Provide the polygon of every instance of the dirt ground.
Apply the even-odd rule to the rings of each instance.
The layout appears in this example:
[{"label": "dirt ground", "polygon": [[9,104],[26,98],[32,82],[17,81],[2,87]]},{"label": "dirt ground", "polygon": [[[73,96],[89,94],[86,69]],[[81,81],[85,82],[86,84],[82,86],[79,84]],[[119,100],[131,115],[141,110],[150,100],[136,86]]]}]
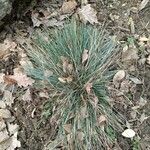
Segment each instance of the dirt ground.
[{"label": "dirt ground", "polygon": [[[127,127],[130,127],[136,131],[137,135],[134,140],[127,139],[121,136],[119,137],[114,145],[114,150],[150,150],[150,102],[149,104],[150,96],[150,24],[150,2],[141,10],[137,9],[142,2],[139,0],[89,0],[89,2],[96,11],[98,20],[101,24],[105,23],[106,30],[117,37],[120,51],[120,55],[114,63],[115,68],[119,70],[123,70],[126,72],[127,76],[118,87],[114,86],[112,80],[108,85],[109,96],[114,100],[115,98],[114,105],[115,109],[122,112],[127,121]],[[43,108],[48,99],[46,96],[40,97],[39,94],[41,91],[36,89],[31,85],[28,87],[20,87],[16,85],[8,84],[6,89],[13,89],[14,102],[11,107],[7,107],[15,118],[14,122],[19,125],[18,140],[21,141],[21,146],[18,150],[42,150],[44,145],[50,140],[54,139],[56,134],[55,123],[49,118],[43,119]],[[18,47],[23,48],[24,40],[31,36],[35,30],[39,30],[41,27],[53,29],[63,22],[60,19],[56,17],[57,21],[51,21],[49,26],[42,23],[37,24],[34,19],[36,12],[41,18],[47,9],[52,13],[61,8],[63,3],[63,0],[39,0],[29,5],[25,4],[26,9],[19,10],[17,7],[14,13],[12,21],[7,21],[1,29],[0,42],[3,43],[5,39],[10,39],[16,43]],[[20,51],[17,50],[7,53],[7,60],[5,56],[0,57],[0,73],[5,73],[10,75],[14,74],[14,69],[20,65],[21,57]],[[31,100],[23,100],[22,97],[26,92],[28,88],[30,91]],[[73,13],[69,11],[69,17],[75,14],[80,5],[79,2]],[[126,45],[128,45],[129,53],[123,53],[122,51],[126,49]],[[130,100],[133,102],[129,105],[126,105],[126,100]],[[134,43],[134,50],[129,47]],[[4,97],[2,91],[0,94],[0,98]]]}]

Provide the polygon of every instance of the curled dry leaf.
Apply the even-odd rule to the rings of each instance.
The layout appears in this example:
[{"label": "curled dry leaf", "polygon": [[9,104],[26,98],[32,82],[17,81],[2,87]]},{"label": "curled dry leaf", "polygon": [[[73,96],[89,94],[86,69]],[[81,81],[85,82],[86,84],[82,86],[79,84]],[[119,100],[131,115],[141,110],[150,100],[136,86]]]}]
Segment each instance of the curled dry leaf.
[{"label": "curled dry leaf", "polygon": [[5,109],[0,109],[0,118],[11,118],[11,114],[9,110]]},{"label": "curled dry leaf", "polygon": [[0,108],[4,108],[2,109],[6,108],[6,105],[4,101],[2,100],[0,100]]},{"label": "curled dry leaf", "polygon": [[6,125],[3,119],[0,119],[0,131],[4,129],[6,126]]},{"label": "curled dry leaf", "polygon": [[8,130],[10,134],[10,135],[14,134],[18,131],[19,127],[17,124],[13,124],[9,123],[7,124],[8,126]]},{"label": "curled dry leaf", "polygon": [[84,64],[87,60],[89,56],[88,52],[89,52],[86,48],[83,52],[82,57],[82,64]]},{"label": "curled dry leaf", "polygon": [[9,139],[8,133],[6,129],[2,131],[0,131],[0,143],[8,139]]},{"label": "curled dry leaf", "polygon": [[114,75],[113,80],[114,85],[116,82],[118,82],[122,81],[125,77],[126,75],[124,70],[120,70]]},{"label": "curled dry leaf", "polygon": [[14,150],[19,147],[21,147],[21,145],[20,141],[17,140],[17,132],[11,137],[11,141],[10,146],[5,150]]},{"label": "curled dry leaf", "polygon": [[71,124],[67,124],[63,126],[64,130],[68,133],[72,133],[71,132],[72,125]]},{"label": "curled dry leaf", "polygon": [[39,96],[43,98],[49,98],[49,96],[47,92],[39,92]]},{"label": "curled dry leaf", "polygon": [[62,83],[66,83],[66,78],[62,77],[59,77],[58,80]]},{"label": "curled dry leaf", "polygon": [[133,138],[135,135],[135,131],[131,129],[127,129],[123,131],[125,132],[122,133],[122,137],[123,136],[127,138]]},{"label": "curled dry leaf", "polygon": [[142,81],[135,77],[131,77],[130,80],[136,84],[142,84]]},{"label": "curled dry leaf", "polygon": [[92,83],[86,83],[85,88],[86,92],[89,94],[91,94]]},{"label": "curled dry leaf", "polygon": [[11,106],[14,101],[15,97],[12,96],[12,92],[11,92],[7,90],[5,90],[4,93],[4,95],[2,99],[5,103],[6,105]]},{"label": "curled dry leaf", "polygon": [[104,125],[102,124],[106,123],[107,120],[105,116],[103,115],[101,115],[98,119],[99,126],[100,125]]},{"label": "curled dry leaf", "polygon": [[96,14],[98,13],[90,6],[92,5],[88,4],[86,5],[81,7],[81,9],[79,9],[78,13],[81,20],[83,20],[83,22],[86,22],[84,23],[89,22],[92,24],[97,23],[98,23],[98,20]]},{"label": "curled dry leaf", "polygon": [[60,10],[62,14],[66,14],[71,13],[76,9],[77,3],[75,0],[71,0],[67,2],[64,2]]},{"label": "curled dry leaf", "polygon": [[10,80],[11,79],[12,79],[16,81],[18,85],[18,86],[22,87],[20,86],[26,87],[33,84],[34,82],[34,80],[28,77],[27,76],[27,75],[20,71],[16,71],[16,73],[14,70],[14,75],[10,75],[8,76]]},{"label": "curled dry leaf", "polygon": [[150,39],[144,36],[143,36],[139,38],[139,41],[142,42],[146,42],[150,40]]}]

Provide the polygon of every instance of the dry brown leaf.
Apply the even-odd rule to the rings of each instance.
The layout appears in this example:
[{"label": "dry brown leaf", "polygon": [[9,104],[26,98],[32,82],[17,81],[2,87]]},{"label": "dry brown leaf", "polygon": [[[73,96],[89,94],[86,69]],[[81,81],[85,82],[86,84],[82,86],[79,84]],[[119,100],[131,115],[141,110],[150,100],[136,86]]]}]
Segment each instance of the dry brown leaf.
[{"label": "dry brown leaf", "polygon": [[140,119],[141,124],[142,123],[149,118],[149,117],[144,114],[146,113],[142,113]]},{"label": "dry brown leaf", "polygon": [[122,60],[123,62],[127,61],[131,61],[139,59],[138,58],[138,50],[134,47],[129,47],[128,49],[128,46],[126,46],[123,48],[122,55]]},{"label": "dry brown leaf", "polygon": [[8,126],[8,130],[10,134],[10,135],[14,134],[18,131],[19,127],[17,124],[8,123],[7,126]]},{"label": "dry brown leaf", "polygon": [[9,139],[8,133],[6,129],[2,131],[0,131],[0,143],[8,139]]},{"label": "dry brown leaf", "polygon": [[124,70],[120,70],[114,75],[113,80],[114,85],[116,82],[118,82],[122,81],[125,77],[126,75]]},{"label": "dry brown leaf", "polygon": [[67,2],[64,2],[60,10],[62,14],[66,14],[73,13],[73,12],[76,8],[77,6],[77,2],[75,0],[71,0]]},{"label": "dry brown leaf", "polygon": [[6,126],[6,125],[3,119],[0,119],[0,131],[4,129]]},{"label": "dry brown leaf", "polygon": [[22,87],[20,86],[26,87],[33,84],[34,82],[34,80],[28,77],[27,76],[27,75],[22,72],[17,70],[16,72],[14,69],[14,75],[10,75],[8,76],[10,80],[11,79],[12,79],[16,81],[18,85],[18,86]]},{"label": "dry brown leaf", "polygon": [[33,25],[33,27],[39,27],[42,23],[38,18],[39,14],[34,12],[32,12],[31,17]]},{"label": "dry brown leaf", "polygon": [[25,101],[29,102],[32,101],[32,97],[30,91],[30,89],[27,89],[25,93],[22,97],[22,100]]},{"label": "dry brown leaf", "polygon": [[130,80],[136,84],[142,84],[143,82],[137,78],[135,77],[130,77]]},{"label": "dry brown leaf", "polygon": [[68,133],[72,133],[71,132],[72,125],[71,124],[67,124],[63,126],[64,130]]},{"label": "dry brown leaf", "polygon": [[88,83],[85,85],[85,89],[88,94],[91,94],[92,83]]},{"label": "dry brown leaf", "polygon": [[88,4],[86,5],[81,7],[81,9],[79,9],[78,13],[81,20],[83,20],[84,23],[89,22],[92,24],[97,23],[98,23],[98,20],[96,14],[98,13],[90,6],[92,5]]},{"label": "dry brown leaf", "polygon": [[98,122],[100,126],[101,125],[105,124],[107,120],[105,116],[103,115],[102,115],[98,118]]},{"label": "dry brown leaf", "polygon": [[0,109],[0,118],[11,118],[11,114],[9,110],[5,109]]},{"label": "dry brown leaf", "polygon": [[21,147],[21,145],[20,141],[17,140],[17,131],[11,138],[11,145],[9,146],[10,147],[5,150],[14,150],[19,147]]},{"label": "dry brown leaf", "polygon": [[69,63],[68,59],[62,56],[61,57],[62,64],[63,70],[63,72],[66,73],[67,71],[67,70]]},{"label": "dry brown leaf", "polygon": [[85,136],[83,132],[79,131],[77,133],[77,139],[78,137],[79,141],[83,141],[84,137]]},{"label": "dry brown leaf", "polygon": [[0,44],[0,58],[2,58],[10,52],[11,49],[12,51],[16,48],[17,44],[11,40],[9,39],[5,39],[3,44]]},{"label": "dry brown leaf", "polygon": [[72,76],[68,76],[66,79],[67,83],[71,83],[73,81],[73,77]]},{"label": "dry brown leaf", "polygon": [[86,48],[83,52],[82,57],[82,64],[84,64],[87,60],[89,56],[88,52],[89,52]]},{"label": "dry brown leaf", "polygon": [[66,83],[66,78],[62,77],[59,77],[58,80],[62,83]]},{"label": "dry brown leaf", "polygon": [[12,104],[13,102],[14,104],[14,100],[16,98],[12,96],[12,92],[11,92],[7,90],[5,90],[4,93],[4,95],[2,99],[5,103],[6,105],[11,106]]},{"label": "dry brown leaf", "polygon": [[43,98],[49,98],[49,96],[47,92],[39,92],[39,96]]},{"label": "dry brown leaf", "polygon": [[127,138],[132,138],[136,135],[135,134],[134,130],[130,129],[128,129],[124,130],[124,132],[122,133],[122,137],[123,136]]},{"label": "dry brown leaf", "polygon": [[148,4],[149,0],[144,0],[140,3],[139,7],[139,11],[140,10],[144,9],[147,4]]},{"label": "dry brown leaf", "polygon": [[0,108],[4,108],[2,109],[6,108],[6,105],[4,101],[2,100],[0,100]]},{"label": "dry brown leaf", "polygon": [[139,38],[139,41],[142,42],[146,42],[150,40],[150,39],[144,36],[143,36]]}]

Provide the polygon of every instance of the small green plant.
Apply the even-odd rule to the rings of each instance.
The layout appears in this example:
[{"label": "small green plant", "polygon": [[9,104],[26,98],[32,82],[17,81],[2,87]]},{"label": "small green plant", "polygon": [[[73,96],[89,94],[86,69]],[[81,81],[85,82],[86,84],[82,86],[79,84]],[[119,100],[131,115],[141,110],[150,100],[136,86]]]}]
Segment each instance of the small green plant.
[{"label": "small green plant", "polygon": [[[109,148],[116,137],[116,133],[122,131],[123,117],[111,109],[108,100],[107,91],[105,85],[111,74],[108,70],[108,67],[113,60],[113,57],[117,52],[115,39],[111,37],[103,30],[74,21],[70,21],[72,22],[67,24],[61,29],[56,29],[52,36],[46,37],[40,35],[36,35],[31,48],[27,50],[28,54],[34,65],[34,67],[28,67],[28,74],[34,78],[42,81],[43,85],[49,89],[50,93],[50,103],[52,104],[49,109],[52,110],[50,115],[54,118],[56,115],[58,129],[56,138],[51,142],[45,146],[45,150],[51,150],[61,146],[65,149],[70,150],[97,150]],[[47,111],[49,116],[48,107],[45,107]]]}]

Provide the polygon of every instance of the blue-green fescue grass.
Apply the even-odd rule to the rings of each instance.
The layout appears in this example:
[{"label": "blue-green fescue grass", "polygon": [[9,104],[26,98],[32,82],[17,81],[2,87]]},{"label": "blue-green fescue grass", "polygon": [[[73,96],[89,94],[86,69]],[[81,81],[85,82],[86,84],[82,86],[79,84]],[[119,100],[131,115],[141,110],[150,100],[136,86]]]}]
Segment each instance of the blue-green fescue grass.
[{"label": "blue-green fescue grass", "polygon": [[[51,105],[50,110],[52,110],[50,117],[57,116],[58,120],[57,121],[58,130],[57,135],[54,141],[52,141],[45,145],[45,149],[51,150],[56,148],[58,146],[63,146],[64,149],[71,150],[97,150],[109,148],[115,139],[117,133],[122,131],[122,126],[124,121],[121,115],[112,111],[112,109],[108,101],[109,99],[105,85],[111,75],[107,67],[114,61],[114,57],[117,53],[116,42],[114,38],[110,36],[103,30],[96,27],[86,25],[72,20],[71,23],[66,24],[62,29],[55,29],[53,35],[47,37],[44,35],[48,35],[49,31],[45,34],[36,35],[31,48],[27,50],[28,54],[34,65],[34,67],[28,67],[28,74],[34,78],[42,82],[43,86],[48,88],[51,92],[50,97],[50,103]],[[84,52],[86,54],[83,59]]]}]

